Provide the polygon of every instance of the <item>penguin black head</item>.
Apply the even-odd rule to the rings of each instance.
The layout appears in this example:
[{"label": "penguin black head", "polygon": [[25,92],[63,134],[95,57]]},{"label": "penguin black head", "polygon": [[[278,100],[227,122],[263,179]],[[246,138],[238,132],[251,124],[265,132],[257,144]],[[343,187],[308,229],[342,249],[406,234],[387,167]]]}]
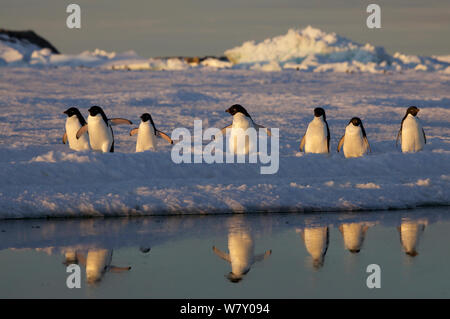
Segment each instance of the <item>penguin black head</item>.
[{"label": "penguin black head", "polygon": [[362,127],[362,122],[360,118],[356,117],[354,117],[349,121],[349,125],[351,123],[355,126],[359,126],[361,125]]},{"label": "penguin black head", "polygon": [[151,115],[148,113],[143,113],[140,118],[141,118],[142,122],[145,122],[150,121],[151,124],[155,130],[156,132],[156,128],[152,119]]},{"label": "penguin black head", "polygon": [[101,107],[97,106],[92,106],[88,111],[90,115],[91,116],[95,116],[99,114],[100,114],[105,122],[106,123],[108,123],[108,120],[104,112]]},{"label": "penguin black head", "polygon": [[244,278],[241,276],[235,275],[234,273],[230,272],[226,277],[229,281],[233,283],[237,283],[241,281]]},{"label": "penguin black head", "polygon": [[236,105],[233,105],[224,112],[226,112],[230,113],[232,116],[239,112],[250,118],[252,117],[248,113],[245,108],[238,104],[234,104]]},{"label": "penguin black head", "polygon": [[323,116],[324,120],[326,120],[325,110],[324,109],[319,107],[320,108],[316,108],[315,107],[314,112],[315,117],[318,117]]},{"label": "penguin black head", "polygon": [[81,114],[79,110],[78,109],[74,107],[70,107],[70,108],[63,112],[63,113],[67,115],[67,117],[72,117],[70,116],[76,115],[81,125],[84,125],[86,122],[84,118]]},{"label": "penguin black head", "polygon": [[411,251],[407,251],[406,254],[411,257],[416,257],[418,254],[419,253],[415,250]]},{"label": "penguin black head", "polygon": [[415,106],[411,106],[407,109],[406,114],[406,115],[410,114],[415,117],[418,113],[421,110]]},{"label": "penguin black head", "polygon": [[150,247],[142,246],[139,248],[140,252],[145,253],[146,253],[150,252],[151,248]]},{"label": "penguin black head", "polygon": [[96,116],[98,114],[104,114],[104,113],[101,107],[97,106],[92,106],[88,111],[91,116]]},{"label": "penguin black head", "polygon": [[352,254],[356,254],[360,252],[360,249],[349,249],[349,250]]},{"label": "penguin black head", "polygon": [[140,117],[143,122],[145,122],[149,120],[152,120],[152,118],[150,114],[149,113],[145,113],[140,116]]}]

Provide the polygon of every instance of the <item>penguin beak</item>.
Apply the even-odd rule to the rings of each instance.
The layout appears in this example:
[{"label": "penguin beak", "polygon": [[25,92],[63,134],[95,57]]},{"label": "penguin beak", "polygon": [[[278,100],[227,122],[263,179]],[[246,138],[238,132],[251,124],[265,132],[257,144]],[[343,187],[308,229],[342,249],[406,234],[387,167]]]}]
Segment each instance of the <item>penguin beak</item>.
[{"label": "penguin beak", "polygon": [[230,113],[231,115],[231,113],[230,109],[226,109],[228,110],[225,110],[225,112]]},{"label": "penguin beak", "polygon": [[68,111],[67,110],[62,113],[64,114],[68,114]]}]

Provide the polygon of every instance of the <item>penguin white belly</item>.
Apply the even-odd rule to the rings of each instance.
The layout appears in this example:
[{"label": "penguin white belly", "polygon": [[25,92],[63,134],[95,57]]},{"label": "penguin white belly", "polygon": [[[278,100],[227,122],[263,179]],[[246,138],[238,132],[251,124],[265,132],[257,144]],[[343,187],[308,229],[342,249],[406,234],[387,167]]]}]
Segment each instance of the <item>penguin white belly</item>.
[{"label": "penguin white belly", "polygon": [[65,126],[65,128],[69,145],[70,148],[74,150],[79,151],[89,150],[90,148],[89,144],[88,135],[87,133],[83,134],[79,139],[76,138],[76,134],[81,127],[81,125],[76,115],[67,118]]},{"label": "penguin white belly", "polygon": [[89,116],[88,119],[88,128],[90,144],[92,149],[97,151],[108,152],[110,151],[113,140],[112,130],[110,126],[105,123],[100,115],[93,116],[95,117]]},{"label": "penguin white belly", "polygon": [[345,133],[344,142],[343,148],[344,154],[346,158],[363,156],[367,149],[363,137],[362,132],[360,128],[351,124],[347,126]]},{"label": "penguin white belly", "polygon": [[325,123],[319,119],[313,119],[308,126],[305,136],[305,153],[315,153],[317,154],[328,153],[327,138],[327,131]]},{"label": "penguin white belly", "polygon": [[136,152],[141,152],[152,149],[156,151],[157,142],[155,132],[153,128],[149,123],[149,121],[145,122],[141,122],[141,123],[138,130],[138,134],[136,146]]},{"label": "penguin white belly", "polygon": [[254,247],[252,237],[246,232],[234,232],[229,234],[228,240],[228,244],[230,260],[231,265],[232,269],[232,273],[236,275],[242,275],[246,273],[250,268],[253,262]]},{"label": "penguin white belly", "polygon": [[87,281],[91,283],[95,282],[101,279],[102,275],[107,269],[110,265],[112,258],[112,250],[104,249],[99,249],[97,250],[90,250],[87,255],[86,262],[86,271]]},{"label": "penguin white belly", "polygon": [[402,152],[415,152],[420,151],[423,149],[425,142],[421,125],[417,118],[409,114],[403,122],[402,128],[401,143]]},{"label": "penguin white belly", "polygon": [[245,133],[246,130],[251,127],[254,127],[252,121],[247,117],[241,113],[238,113],[233,116],[233,121],[230,135],[229,146],[229,150],[233,153],[239,155],[245,155],[249,153],[249,152],[253,152],[255,148],[254,144]]}]

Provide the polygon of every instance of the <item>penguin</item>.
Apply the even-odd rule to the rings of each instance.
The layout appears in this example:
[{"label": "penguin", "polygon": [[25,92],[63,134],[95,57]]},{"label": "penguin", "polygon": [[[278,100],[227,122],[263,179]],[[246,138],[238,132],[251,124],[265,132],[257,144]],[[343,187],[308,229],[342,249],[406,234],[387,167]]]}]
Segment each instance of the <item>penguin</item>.
[{"label": "penguin", "polygon": [[344,136],[340,140],[338,146],[337,151],[338,153],[343,145],[344,156],[347,158],[356,157],[361,157],[367,152],[371,151],[369,143],[361,119],[357,117],[353,117],[349,122],[346,128]]},{"label": "penguin", "polygon": [[90,149],[88,137],[87,133],[84,134],[78,139],[76,135],[79,129],[86,124],[85,120],[78,109],[74,107],[70,107],[70,108],[63,112],[67,117],[65,125],[65,132],[62,140],[64,144],[69,143],[70,148],[76,151],[82,151]]},{"label": "penguin", "polygon": [[354,254],[359,253],[362,247],[365,236],[369,226],[363,223],[345,223],[339,226],[339,230],[343,237],[345,246],[350,252]]},{"label": "penguin", "polygon": [[92,249],[88,251],[86,259],[86,276],[88,284],[92,284],[100,281],[105,273],[109,271],[116,272],[122,272],[127,271],[131,269],[131,267],[118,267],[111,265],[113,250],[111,249]]},{"label": "penguin", "polygon": [[417,115],[420,109],[415,106],[410,106],[407,110],[405,115],[402,120],[400,129],[397,135],[396,146],[398,145],[398,141],[401,137],[401,146],[402,152],[416,152],[421,151],[426,143],[426,138],[425,133],[420,123],[419,119]]},{"label": "penguin", "polygon": [[111,125],[126,124],[130,125],[133,123],[127,119],[119,118],[114,118],[108,119],[105,114],[101,107],[97,106],[93,106],[88,110],[89,114],[87,123],[79,129],[76,135],[77,139],[81,137],[84,133],[89,132],[89,138],[92,149],[96,151],[107,152],[114,152],[114,137]]},{"label": "penguin", "polygon": [[[224,111],[233,116],[232,124],[221,129],[221,131],[224,136],[227,128],[231,128],[230,140],[229,147],[230,152],[239,155],[245,155],[251,152],[256,151],[256,145],[250,141],[249,137],[245,134],[245,141],[244,145],[239,145],[238,138],[243,132],[249,128],[261,129],[265,127],[255,123],[249,114],[244,107],[238,104],[234,104],[229,108]],[[271,137],[271,132],[267,128],[267,134]]]},{"label": "penguin", "polygon": [[425,229],[427,222],[421,221],[412,221],[407,219],[403,219],[401,225],[396,229],[399,231],[400,239],[401,244],[406,254],[411,257],[414,257],[418,255],[417,248],[419,241],[420,236],[421,236]]},{"label": "penguin", "polygon": [[141,152],[152,149],[156,151],[157,142],[156,137],[161,137],[167,141],[171,144],[174,144],[170,137],[166,134],[156,129],[155,125],[150,114],[149,113],[145,113],[141,115],[141,122],[138,128],[135,128],[130,131],[130,136],[138,134],[136,146],[136,152]]},{"label": "penguin", "polygon": [[[227,279],[234,283],[239,283],[250,270],[253,264],[262,261],[271,255],[272,251],[268,250],[261,254],[255,256],[254,249],[254,244],[252,236],[249,230],[244,227],[230,227],[228,237],[228,246],[229,254],[226,253],[214,246],[212,247],[213,251],[217,256],[231,264],[231,272],[228,274]],[[233,222],[239,221],[233,218]]]},{"label": "penguin", "polygon": [[299,232],[304,242],[306,249],[311,256],[313,260],[313,268],[317,269],[321,268],[324,264],[325,256],[328,248],[329,242],[329,228],[326,226],[322,227],[306,227],[302,230],[297,228],[297,232]]},{"label": "penguin", "polygon": [[304,151],[306,153],[313,153],[320,154],[329,153],[330,137],[330,133],[328,125],[326,118],[325,110],[319,107],[314,109],[314,118],[309,124],[305,134],[302,139],[300,145],[300,151]]}]

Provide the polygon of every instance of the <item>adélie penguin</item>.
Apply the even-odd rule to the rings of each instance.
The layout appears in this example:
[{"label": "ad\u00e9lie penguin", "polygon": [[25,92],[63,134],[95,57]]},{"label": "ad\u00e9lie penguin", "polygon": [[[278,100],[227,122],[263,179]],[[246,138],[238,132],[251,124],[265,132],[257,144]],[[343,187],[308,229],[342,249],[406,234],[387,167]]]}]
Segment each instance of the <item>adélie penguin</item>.
[{"label": "ad\u00e9lie penguin", "polygon": [[253,237],[250,230],[242,224],[242,219],[238,217],[230,220],[228,239],[228,247],[229,253],[224,252],[215,246],[212,247],[214,253],[219,257],[229,263],[231,267],[231,271],[227,276],[229,281],[235,283],[241,281],[255,263],[260,262],[268,258],[272,254],[272,250],[267,250],[263,253],[256,255],[255,253]]},{"label": "ad\u00e9lie penguin", "polygon": [[[227,112],[233,116],[232,124],[223,128],[221,131],[224,136],[227,129],[231,128],[230,138],[229,143],[229,148],[230,152],[240,155],[245,155],[251,152],[256,151],[255,141],[251,141],[248,135],[245,134],[245,131],[250,128],[259,129],[265,128],[265,127],[255,123],[249,114],[244,107],[238,104],[234,104],[224,112]],[[271,132],[267,129],[268,136],[271,136]],[[238,141],[242,138],[246,138],[240,142]]]},{"label": "ad\u00e9lie penguin", "polygon": [[88,137],[87,133],[81,135],[80,138],[77,138],[76,135],[79,129],[86,124],[85,120],[78,109],[74,107],[70,107],[70,108],[63,112],[67,117],[65,125],[65,132],[63,136],[63,143],[65,144],[68,142],[70,148],[77,151],[82,151],[90,149]]},{"label": "ad\u00e9lie penguin", "polygon": [[170,137],[166,134],[156,129],[155,125],[151,116],[148,112],[141,115],[141,122],[138,128],[135,128],[130,131],[130,136],[138,134],[136,145],[136,152],[141,152],[152,149],[156,151],[157,142],[156,137],[163,138],[171,144],[174,144]]},{"label": "ad\u00e9lie penguin", "polygon": [[426,138],[425,133],[417,116],[417,115],[420,110],[415,106],[410,106],[407,110],[405,115],[402,120],[400,129],[397,135],[396,144],[398,146],[398,140],[401,139],[401,146],[402,152],[414,152],[421,151],[426,143]]},{"label": "ad\u00e9lie penguin", "polygon": [[338,153],[343,146],[344,155],[346,158],[355,157],[361,157],[367,152],[371,151],[364,127],[360,118],[354,116],[349,122],[346,127],[344,136],[340,140],[337,149]]},{"label": "ad\u00e9lie penguin", "polygon": [[300,151],[304,151],[306,153],[313,153],[320,154],[329,153],[330,135],[328,124],[326,120],[325,110],[322,108],[314,108],[314,118],[309,124],[305,134],[302,139],[300,145]]},{"label": "ad\u00e9lie penguin", "polygon": [[114,152],[114,137],[112,127],[112,125],[127,124],[131,126],[132,122],[126,119],[120,118],[114,118],[108,119],[105,114],[101,107],[97,106],[93,106],[88,110],[89,114],[87,122],[84,126],[79,129],[76,135],[77,139],[81,137],[84,133],[88,132],[89,134],[90,145],[93,150],[104,152]]}]

